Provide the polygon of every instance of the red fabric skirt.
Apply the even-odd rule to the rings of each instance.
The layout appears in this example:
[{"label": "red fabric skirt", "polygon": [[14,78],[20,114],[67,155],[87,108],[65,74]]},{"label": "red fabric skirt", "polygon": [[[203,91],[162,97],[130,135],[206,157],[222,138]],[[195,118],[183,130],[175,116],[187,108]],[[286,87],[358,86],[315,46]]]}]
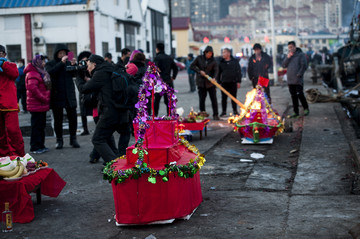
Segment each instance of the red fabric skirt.
[{"label": "red fabric skirt", "polygon": [[169,182],[163,182],[161,177],[157,177],[157,181],[156,184],[149,183],[147,179],[149,175],[147,174],[142,175],[139,179],[128,179],[123,183],[115,185],[114,180],[112,183],[117,223],[122,224],[145,224],[157,221],[180,218],[184,217],[190,214],[199,206],[202,201],[202,196],[199,172],[192,178],[183,178],[176,175],[169,176]]},{"label": "red fabric skirt", "polygon": [[[176,172],[168,175],[169,181],[164,183],[161,176],[156,176],[156,185],[148,182],[149,174],[144,174],[138,179],[127,178],[124,183],[115,184],[114,180],[112,184],[115,206],[117,224],[145,224],[157,221],[181,218],[190,214],[199,206],[202,201],[202,196],[199,172],[192,178],[185,178],[178,176]],[[192,159],[196,158],[196,154],[192,153],[183,145],[177,144],[165,146],[153,145],[147,149],[149,154],[144,156],[144,161],[148,166],[157,170],[163,169],[164,165],[175,161],[179,165],[185,165]],[[128,148],[127,153],[127,160],[119,160],[114,163],[115,170],[125,170],[133,167],[137,159],[137,155],[131,153],[133,146]]]}]

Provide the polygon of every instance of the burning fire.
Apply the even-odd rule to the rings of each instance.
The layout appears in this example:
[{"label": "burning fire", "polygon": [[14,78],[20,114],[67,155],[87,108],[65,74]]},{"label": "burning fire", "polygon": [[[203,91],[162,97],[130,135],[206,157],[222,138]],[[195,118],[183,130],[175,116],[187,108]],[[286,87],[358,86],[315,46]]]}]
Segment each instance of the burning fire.
[{"label": "burning fire", "polygon": [[240,111],[240,115],[234,115],[229,117],[228,119],[228,123],[233,123],[241,121],[244,118],[250,118],[250,113],[256,111],[260,111],[262,108],[262,102],[260,101],[264,101],[266,105],[267,106],[263,107],[266,111],[267,119],[274,119],[275,121],[271,123],[281,122],[281,117],[274,113],[270,106],[269,105],[265,97],[261,98],[256,96],[264,89],[256,88],[248,92],[247,91],[246,97],[245,104],[244,102],[245,109],[241,108]]},{"label": "burning fire", "polygon": [[[240,108],[240,115],[234,115],[229,117],[228,119],[228,123],[234,123],[245,116],[248,117],[250,117],[250,113],[248,111],[246,114],[246,111],[249,107],[251,104],[251,109],[261,109],[261,102],[257,101],[255,101],[255,99],[257,92],[257,88],[256,90],[255,88],[250,91],[248,91],[246,95],[246,99],[244,105],[246,109]],[[247,115],[244,115],[245,114]]]}]

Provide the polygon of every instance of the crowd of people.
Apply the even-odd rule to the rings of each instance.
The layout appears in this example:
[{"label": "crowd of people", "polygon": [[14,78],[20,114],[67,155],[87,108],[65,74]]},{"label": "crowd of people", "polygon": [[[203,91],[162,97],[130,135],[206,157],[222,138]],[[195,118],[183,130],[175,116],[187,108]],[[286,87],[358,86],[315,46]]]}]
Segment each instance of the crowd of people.
[{"label": "crowd of people", "polygon": [[[80,112],[83,129],[82,135],[88,135],[87,116],[92,116],[96,126],[92,139],[93,149],[89,155],[89,163],[97,163],[101,157],[105,163],[125,154],[133,131],[132,126],[132,121],[136,115],[135,104],[137,100],[137,92],[141,84],[146,71],[148,60],[140,49],[132,51],[126,48],[121,51],[122,55],[116,64],[112,61],[112,55],[108,52],[103,57],[87,51],[81,52],[78,56],[69,58],[69,50],[65,44],[57,44],[54,51],[53,59],[49,62],[44,55],[37,55],[25,66],[24,60],[19,60],[17,64],[9,62],[6,57],[6,48],[0,45],[0,156],[24,155],[24,144],[19,125],[18,115],[19,109],[18,102],[21,101],[23,112],[31,112],[31,128],[30,151],[35,154],[44,153],[49,150],[45,145],[46,114],[51,109],[53,115],[56,140],[55,149],[60,150],[64,147],[63,130],[64,110],[69,124],[70,146],[74,148],[80,148],[77,138],[77,112],[76,87],[79,92]],[[189,80],[190,92],[195,92],[197,87],[200,111],[206,112],[205,103],[208,93],[211,101],[214,120],[219,120],[221,116],[227,116],[227,95],[222,92],[221,99],[222,112],[219,116],[216,86],[209,81],[208,77],[215,79],[225,89],[236,98],[237,92],[241,85],[242,79],[247,75],[255,89],[259,77],[268,78],[273,69],[271,57],[262,51],[261,45],[257,43],[253,45],[254,53],[248,60],[244,58],[239,61],[232,56],[232,51],[227,48],[223,49],[221,61],[215,61],[213,47],[207,46],[201,55],[195,57],[189,53],[186,63]],[[287,68],[289,90],[293,101],[294,113],[291,117],[299,117],[299,99],[303,107],[305,115],[309,115],[309,108],[303,93],[303,77],[307,66],[305,55],[300,48],[296,48],[295,42],[289,42],[288,46],[289,52],[282,65]],[[160,43],[156,47],[156,56],[153,61],[158,67],[162,80],[173,88],[178,73],[178,69],[172,57],[164,53],[164,44]],[[154,115],[158,116],[162,96],[156,92],[154,100]],[[232,114],[238,115],[236,102],[232,102]],[[113,134],[116,130],[120,134],[117,146]],[[270,85],[264,90],[270,103]],[[169,114],[168,98],[164,96],[164,103]],[[149,112],[153,107],[148,107]]]}]

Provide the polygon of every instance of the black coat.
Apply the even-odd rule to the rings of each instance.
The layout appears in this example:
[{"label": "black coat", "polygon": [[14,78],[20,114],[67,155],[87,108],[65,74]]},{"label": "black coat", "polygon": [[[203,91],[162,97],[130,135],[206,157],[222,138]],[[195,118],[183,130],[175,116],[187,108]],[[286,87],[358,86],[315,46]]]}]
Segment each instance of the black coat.
[{"label": "black coat", "polygon": [[259,76],[269,79],[269,72],[271,72],[274,70],[272,69],[273,65],[272,60],[270,56],[264,52],[261,52],[261,60],[257,62],[256,57],[254,53],[249,59],[248,69],[248,73],[249,79],[256,83],[255,84],[256,86],[258,79]]},{"label": "black coat", "polygon": [[[93,114],[93,108],[97,107],[98,103],[97,96],[97,92],[95,92],[84,94],[79,91],[80,92],[79,96],[80,106],[80,110],[81,116],[88,116],[88,115],[92,116]],[[85,77],[88,76],[88,73],[84,71],[78,71],[77,74],[77,78],[79,78],[83,81],[85,81]]]},{"label": "black coat", "polygon": [[239,63],[236,59],[231,56],[231,60],[227,61],[224,59],[221,60],[219,64],[219,71],[218,75],[217,80],[219,83],[232,83],[236,82],[237,83],[241,83],[241,80],[242,76],[240,67]]},{"label": "black coat", "polygon": [[[205,52],[204,55],[201,55],[195,58],[195,60],[191,63],[190,68],[190,69],[194,70],[197,74],[196,79],[196,83],[199,88],[209,88],[214,86],[209,80],[204,77],[201,76],[200,73],[201,70],[211,77],[216,79],[218,75],[218,65],[213,56],[209,59],[206,59],[205,54]],[[205,50],[204,52],[206,51],[211,51],[213,52],[211,47],[208,46]]]},{"label": "black coat", "polygon": [[102,63],[96,66],[96,67],[92,72],[91,80],[86,82],[80,78],[76,78],[76,84],[80,92],[84,94],[94,92],[98,92],[98,110],[101,120],[105,121],[108,126],[118,124],[125,123],[129,122],[129,111],[125,109],[119,109],[115,107],[115,103],[112,97],[113,92],[112,81],[111,77],[114,70],[114,68],[111,64],[107,62]]},{"label": "black coat", "polygon": [[51,79],[52,85],[50,105],[51,108],[62,108],[67,107],[76,108],[77,106],[74,81],[73,80],[74,75],[75,77],[75,72],[66,71],[66,66],[71,65],[70,61],[66,61],[66,63],[62,63],[61,59],[57,58],[57,54],[60,50],[64,50],[68,52],[67,46],[60,44],[56,46],[54,54],[54,59],[46,64],[45,69],[49,74]]},{"label": "black coat", "polygon": [[[160,75],[164,82],[167,83],[171,82],[172,81],[171,78],[175,79],[177,75],[178,71],[178,69],[172,57],[168,55],[163,52],[159,52],[155,58],[154,61],[155,65],[160,69]],[[172,71],[172,78],[171,75],[171,69]]]},{"label": "black coat", "polygon": [[288,85],[303,85],[304,83],[304,74],[307,68],[307,63],[305,54],[304,54],[300,48],[296,48],[296,50],[292,57],[288,58],[286,58],[282,65],[283,68],[287,68],[287,81]]}]

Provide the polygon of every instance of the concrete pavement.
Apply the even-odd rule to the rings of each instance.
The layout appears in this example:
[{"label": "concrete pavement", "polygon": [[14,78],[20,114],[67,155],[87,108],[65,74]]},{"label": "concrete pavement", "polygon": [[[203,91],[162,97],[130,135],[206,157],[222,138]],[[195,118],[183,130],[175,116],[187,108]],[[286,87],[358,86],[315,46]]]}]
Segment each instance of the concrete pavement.
[{"label": "concrete pavement", "polygon": [[[347,231],[360,220],[358,210],[360,203],[359,196],[350,194],[351,180],[345,177],[355,170],[351,162],[352,158],[348,140],[349,125],[338,103],[318,103],[310,105],[310,115],[293,121],[293,132],[286,132],[274,139],[273,145],[241,145],[239,137],[225,121],[212,121],[209,127],[208,136],[199,141],[199,133],[193,135],[193,142],[206,156],[207,161],[201,172],[202,189],[204,200],[200,206],[189,221],[176,221],[172,224],[155,226],[116,227],[112,219],[114,211],[111,187],[109,183],[103,180],[100,172],[101,164],[88,164],[88,155],[91,149],[91,136],[79,136],[81,149],[69,148],[67,137],[64,150],[54,150],[55,137],[46,138],[46,145],[50,148],[50,152],[34,157],[47,161],[68,183],[57,199],[44,197],[41,205],[36,205],[34,195],[35,220],[29,224],[14,224],[14,232],[8,235],[0,234],[7,238],[145,238],[150,235],[160,238],[338,238],[351,238]],[[179,107],[183,107],[187,114],[192,106],[198,111],[198,98],[196,93],[189,93],[186,74],[182,71],[175,83],[175,88],[178,89]],[[291,101],[286,87],[271,87],[274,108],[282,115],[286,113]],[[243,82],[238,99],[244,103],[245,94],[250,88],[249,82]],[[264,155],[264,159],[253,159],[250,153],[260,153]],[[211,100],[207,99],[206,107],[211,116]],[[25,137],[26,152],[29,150],[29,138]],[[304,88],[313,88],[309,80]],[[95,127],[89,118],[90,130]],[[163,104],[159,112],[164,113],[165,109]],[[241,159],[252,160],[244,163]],[[221,98],[218,91],[218,103]],[[322,90],[323,86],[315,86]],[[289,153],[295,149],[296,153]]]}]

